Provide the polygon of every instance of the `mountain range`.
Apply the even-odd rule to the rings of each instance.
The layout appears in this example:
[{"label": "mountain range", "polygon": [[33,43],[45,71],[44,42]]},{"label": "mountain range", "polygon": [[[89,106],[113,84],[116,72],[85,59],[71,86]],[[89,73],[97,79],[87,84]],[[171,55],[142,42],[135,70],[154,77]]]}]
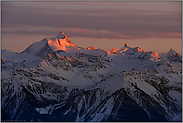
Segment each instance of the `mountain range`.
[{"label": "mountain range", "polygon": [[60,32],[57,36],[49,38],[45,38],[38,42],[33,43],[22,52],[20,53],[11,52],[7,50],[1,50],[1,121],[85,121],[163,121],[182,121],[182,56],[172,49],[165,53],[158,53],[151,51],[147,52],[138,47],[130,47],[127,43],[119,49],[118,48],[114,48],[109,51],[102,49],[96,49],[90,45],[86,48],[80,47],[73,43],[64,32]]}]

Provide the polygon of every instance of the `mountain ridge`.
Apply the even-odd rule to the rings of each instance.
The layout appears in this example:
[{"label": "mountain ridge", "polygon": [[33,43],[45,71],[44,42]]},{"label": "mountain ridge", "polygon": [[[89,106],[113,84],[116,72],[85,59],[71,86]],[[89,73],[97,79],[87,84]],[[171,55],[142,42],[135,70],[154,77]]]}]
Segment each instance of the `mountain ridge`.
[{"label": "mountain ridge", "polygon": [[[61,31],[57,36],[50,38],[45,38],[40,41],[36,42],[35,42],[29,46],[23,51],[20,53],[28,53],[32,54],[36,56],[42,57],[48,53],[57,52],[55,51],[72,52],[79,52],[92,54],[97,56],[98,54],[96,53],[99,53],[99,55],[111,55],[121,53],[125,55],[134,55],[132,54],[136,53],[140,54],[141,52],[147,54],[149,58],[148,59],[152,60],[157,61],[163,58],[167,60],[170,61],[176,61],[182,62],[182,56],[174,50],[171,48],[168,52],[164,53],[157,53],[152,51],[148,51],[148,53],[140,48],[138,47],[133,47],[133,48],[126,43],[125,44],[121,49],[115,48],[113,48],[109,51],[108,51],[104,49],[94,49],[94,47],[90,46],[86,48],[78,47],[73,43],[63,31]],[[91,50],[93,51],[88,51]],[[162,58],[160,58],[161,56]]]},{"label": "mountain ridge", "polygon": [[[36,43],[31,44],[26,50],[21,53],[12,53],[5,50],[2,51],[1,66],[1,87],[2,91],[1,106],[2,121],[10,120],[17,121],[52,121],[78,121],[76,122],[91,121],[95,122],[104,121],[132,121],[182,121],[182,61],[182,57],[172,50],[169,50],[174,53],[159,54],[153,51],[147,52],[144,51],[138,47],[131,48],[128,44],[119,49],[115,48],[111,51],[107,51],[100,49],[95,49],[91,46],[85,49],[72,44],[67,38],[69,38],[62,32],[55,36],[58,38],[46,38],[40,41],[41,46]],[[49,41],[55,43],[59,48],[50,47]],[[64,50],[60,48],[66,48]]]}]

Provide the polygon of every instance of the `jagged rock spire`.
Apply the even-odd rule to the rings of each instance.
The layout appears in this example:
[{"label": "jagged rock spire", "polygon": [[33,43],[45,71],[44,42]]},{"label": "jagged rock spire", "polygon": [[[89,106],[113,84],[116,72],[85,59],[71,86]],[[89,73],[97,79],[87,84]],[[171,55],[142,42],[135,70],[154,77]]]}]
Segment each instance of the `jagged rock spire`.
[{"label": "jagged rock spire", "polygon": [[124,47],[128,47],[131,48],[126,42],[124,46]]}]

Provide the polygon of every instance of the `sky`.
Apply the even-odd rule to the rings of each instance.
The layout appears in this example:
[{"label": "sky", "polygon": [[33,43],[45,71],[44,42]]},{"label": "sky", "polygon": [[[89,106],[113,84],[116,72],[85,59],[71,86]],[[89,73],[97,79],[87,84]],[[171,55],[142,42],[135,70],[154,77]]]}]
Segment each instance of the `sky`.
[{"label": "sky", "polygon": [[85,48],[92,45],[95,48],[99,48],[109,50],[114,47],[119,48],[123,47],[126,42],[132,47],[137,47],[137,46],[146,51],[154,51],[159,53],[166,52],[171,48],[181,54],[182,54],[182,1],[164,2],[166,1],[160,2],[159,1],[153,2],[141,1],[131,2],[120,1],[112,2],[70,2],[59,1],[55,2],[41,2],[1,1],[1,49],[6,49],[13,52],[20,52],[26,49],[31,43],[39,41],[46,37],[54,37],[61,31],[65,32],[74,44]]}]

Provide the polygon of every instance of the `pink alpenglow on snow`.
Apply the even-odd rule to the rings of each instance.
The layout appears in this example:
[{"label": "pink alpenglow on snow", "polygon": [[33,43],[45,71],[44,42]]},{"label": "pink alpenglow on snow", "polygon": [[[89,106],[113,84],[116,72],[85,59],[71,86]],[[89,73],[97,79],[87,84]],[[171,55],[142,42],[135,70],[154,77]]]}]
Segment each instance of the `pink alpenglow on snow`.
[{"label": "pink alpenglow on snow", "polygon": [[48,43],[51,48],[55,51],[60,50],[67,51],[67,50],[71,51],[71,49],[77,49],[75,44],[70,41],[70,40],[64,32],[60,32],[55,38],[52,38],[48,39]]},{"label": "pink alpenglow on snow", "polygon": [[87,47],[88,50],[94,50],[94,47],[92,46]]},{"label": "pink alpenglow on snow", "polygon": [[[147,52],[138,47],[131,47],[129,44],[125,43],[124,47],[118,48],[113,48],[109,51],[108,51],[104,49],[96,49],[92,46],[86,47],[88,48],[79,47],[70,40],[66,34],[62,31],[57,35],[57,36],[49,38],[45,38],[40,41],[36,42],[32,44],[24,51],[21,53],[26,53],[34,55],[34,56],[43,57],[45,54],[55,52],[59,54],[57,55],[73,55],[79,52],[79,53],[83,53],[96,56],[105,56],[116,55],[121,54],[125,56],[127,55],[139,58],[148,59],[152,61],[158,62],[159,61],[163,58],[171,60],[176,60],[181,61],[181,57],[180,54],[179,54],[172,49],[171,49],[166,53],[158,54],[157,52],[149,51]],[[6,53],[8,52],[3,52],[3,54]]]}]

